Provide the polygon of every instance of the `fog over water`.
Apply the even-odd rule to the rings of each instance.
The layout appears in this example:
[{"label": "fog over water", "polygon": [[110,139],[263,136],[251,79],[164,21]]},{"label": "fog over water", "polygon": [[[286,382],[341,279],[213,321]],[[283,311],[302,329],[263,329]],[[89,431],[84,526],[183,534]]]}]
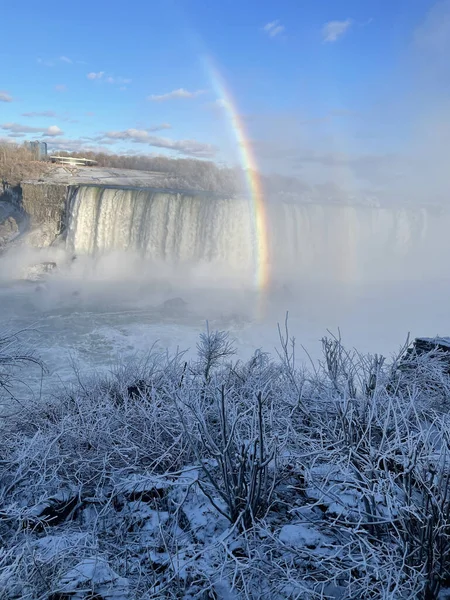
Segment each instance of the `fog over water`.
[{"label": "fog over water", "polygon": [[[302,344],[314,360],[320,356],[320,338],[329,330],[338,335],[339,329],[345,342],[363,352],[395,353],[409,332],[414,335],[445,335],[450,332],[448,268],[446,258],[450,243],[445,235],[450,218],[445,211],[416,207],[381,208],[377,207],[274,203],[267,205],[270,286],[264,290],[255,289],[255,270],[257,262],[253,206],[245,199],[217,199],[134,190],[81,187],[71,200],[67,241],[57,248],[31,249],[25,239],[8,250],[0,259],[0,329],[12,331],[25,330],[20,337],[36,349],[48,368],[41,387],[48,394],[56,382],[74,379],[74,365],[85,373],[112,368],[117,362],[144,356],[154,344],[170,350],[194,350],[199,333],[208,326],[231,331],[241,358],[249,356],[257,347],[273,353],[278,343],[277,327],[289,310],[289,328],[298,345],[298,361],[310,359],[301,349]],[[35,393],[40,392],[40,372],[32,369],[25,377]],[[57,268],[42,277],[40,262],[56,262]]]}]

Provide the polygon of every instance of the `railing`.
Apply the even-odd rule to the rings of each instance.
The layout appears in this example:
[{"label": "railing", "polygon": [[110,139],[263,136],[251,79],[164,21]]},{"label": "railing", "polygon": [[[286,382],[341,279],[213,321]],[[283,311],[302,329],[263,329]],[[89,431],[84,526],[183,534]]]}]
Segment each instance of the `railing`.
[{"label": "railing", "polygon": [[97,164],[97,161],[91,159],[79,157],[61,156],[51,156],[50,159],[53,163],[75,166],[92,166]]}]

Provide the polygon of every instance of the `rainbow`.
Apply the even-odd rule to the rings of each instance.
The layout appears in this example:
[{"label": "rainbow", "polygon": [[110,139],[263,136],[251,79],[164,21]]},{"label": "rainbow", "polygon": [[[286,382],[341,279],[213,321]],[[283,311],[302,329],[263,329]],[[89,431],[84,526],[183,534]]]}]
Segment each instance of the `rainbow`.
[{"label": "rainbow", "polygon": [[256,265],[255,282],[257,289],[261,292],[267,289],[270,280],[269,257],[269,251],[266,209],[261,184],[253,151],[242,120],[239,115],[236,105],[229,90],[226,86],[223,78],[210,57],[203,55],[203,60],[214,90],[229,119],[232,131],[239,149],[241,166],[245,173],[248,190],[252,203],[255,227],[256,249]]}]

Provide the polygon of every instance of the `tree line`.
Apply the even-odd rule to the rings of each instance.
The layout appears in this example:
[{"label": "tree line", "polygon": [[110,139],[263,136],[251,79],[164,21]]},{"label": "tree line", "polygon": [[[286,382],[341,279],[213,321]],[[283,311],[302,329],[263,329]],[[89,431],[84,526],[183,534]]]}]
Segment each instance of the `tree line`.
[{"label": "tree line", "polygon": [[[164,186],[179,189],[193,189],[233,196],[246,193],[248,189],[246,182],[249,175],[239,168],[220,165],[210,161],[188,158],[175,158],[163,156],[112,154],[102,152],[85,151],[81,152],[69,152],[59,151],[58,156],[84,157],[95,160],[100,167],[157,172],[165,175],[162,179]],[[38,160],[27,144],[0,143],[0,178],[4,184],[17,185],[24,180],[41,178],[58,166],[51,164],[49,160]],[[257,172],[264,195],[268,198],[299,199],[314,196],[314,189],[294,177],[277,174],[264,175]],[[256,173],[250,173],[252,178]]]},{"label": "tree line", "polygon": [[150,171],[167,174],[172,177],[176,177],[185,187],[234,195],[241,191],[241,186],[242,175],[239,169],[221,166],[209,161],[185,158],[174,158],[163,156],[133,155],[110,154],[99,152],[85,151],[87,152],[58,152],[59,156],[83,157],[95,160],[100,167]]}]

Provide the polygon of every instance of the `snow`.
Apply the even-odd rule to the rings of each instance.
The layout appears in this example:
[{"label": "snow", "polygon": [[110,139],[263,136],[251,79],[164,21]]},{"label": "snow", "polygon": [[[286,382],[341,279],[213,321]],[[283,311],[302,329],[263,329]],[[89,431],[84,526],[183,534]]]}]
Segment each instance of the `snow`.
[{"label": "snow", "polygon": [[117,487],[117,491],[128,495],[131,494],[135,495],[144,493],[145,492],[163,493],[171,484],[166,477],[158,476],[154,474],[143,475],[137,474],[133,474],[128,477],[121,480]]},{"label": "snow", "polygon": [[[229,522],[222,516],[217,514],[217,512],[213,507],[208,499],[196,485],[190,491],[183,501],[182,510],[189,524],[189,529],[196,540],[206,542],[212,540],[228,528]],[[185,494],[185,490],[179,489],[177,493],[177,500],[181,500],[181,494]],[[217,504],[223,508],[225,508],[219,498],[213,498]]]},{"label": "snow", "polygon": [[92,536],[86,532],[73,531],[73,532],[68,531],[61,535],[47,535],[32,542],[33,547],[36,551],[35,557],[38,561],[47,562],[62,556],[66,552],[80,546],[91,547],[94,545]]},{"label": "snow", "polygon": [[315,548],[327,543],[327,538],[311,525],[303,523],[299,523],[297,524],[291,524],[283,526],[279,534],[280,541],[289,546],[305,546],[309,548]]},{"label": "snow", "polygon": [[170,516],[168,512],[151,509],[146,503],[140,502],[128,502],[120,515],[126,518],[129,531],[133,531],[136,527],[150,537],[156,532],[168,521]]},{"label": "snow", "polygon": [[86,591],[89,590],[106,600],[128,600],[129,596],[129,584],[127,579],[119,576],[113,571],[105,560],[97,557],[93,557],[84,560],[68,571],[61,579],[59,584],[61,593],[70,594],[73,600],[82,600],[86,598]]}]

